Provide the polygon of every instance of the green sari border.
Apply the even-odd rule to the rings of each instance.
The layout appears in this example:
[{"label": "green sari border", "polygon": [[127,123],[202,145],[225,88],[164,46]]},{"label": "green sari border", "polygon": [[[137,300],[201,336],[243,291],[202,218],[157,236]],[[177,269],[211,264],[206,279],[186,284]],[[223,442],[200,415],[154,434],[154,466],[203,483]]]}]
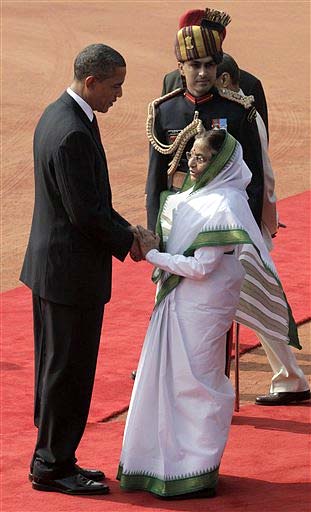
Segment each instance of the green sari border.
[{"label": "green sari border", "polygon": [[120,481],[120,488],[127,490],[144,490],[163,497],[176,496],[206,489],[214,490],[218,482],[219,468],[217,467],[210,471],[204,472],[200,474],[187,477],[178,477],[174,479],[163,480],[157,477],[139,472],[134,472],[130,474],[124,474],[122,465],[120,463],[116,479]]},{"label": "green sari border", "polygon": [[168,190],[164,190],[160,195],[160,202],[159,209],[156,226],[155,232],[160,236],[161,243],[162,243],[163,237],[161,223],[161,217],[164,206],[166,201],[169,196],[175,193],[174,191]]},{"label": "green sari border", "polygon": [[221,246],[239,244],[252,244],[252,241],[249,236],[247,232],[241,229],[235,228],[230,229],[224,229],[212,231],[202,232],[197,236],[195,240],[183,254],[185,256],[193,256],[195,250],[201,247],[210,246]]}]

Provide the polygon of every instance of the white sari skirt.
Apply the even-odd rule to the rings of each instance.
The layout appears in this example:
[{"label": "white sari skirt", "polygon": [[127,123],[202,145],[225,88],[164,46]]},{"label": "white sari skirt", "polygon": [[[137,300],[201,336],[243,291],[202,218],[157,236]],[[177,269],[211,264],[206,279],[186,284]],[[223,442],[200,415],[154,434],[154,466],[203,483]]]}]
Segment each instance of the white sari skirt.
[{"label": "white sari skirt", "polygon": [[241,265],[235,256],[224,256],[216,272],[199,281],[184,278],[181,282],[159,305],[153,312],[146,335],[139,363],[126,424],[118,474],[121,488],[147,490],[159,496],[174,496],[205,489],[214,489],[217,483],[219,466],[228,436],[233,412],[234,392],[231,383],[224,373],[225,364],[226,334],[232,323],[239,299],[240,288],[244,273]]}]

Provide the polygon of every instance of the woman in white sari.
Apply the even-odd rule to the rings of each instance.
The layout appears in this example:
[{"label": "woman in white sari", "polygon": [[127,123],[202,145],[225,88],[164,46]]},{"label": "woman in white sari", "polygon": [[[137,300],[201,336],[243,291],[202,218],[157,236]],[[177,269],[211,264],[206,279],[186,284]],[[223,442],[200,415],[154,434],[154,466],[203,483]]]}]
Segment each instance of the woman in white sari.
[{"label": "woman in white sari", "polygon": [[227,441],[234,405],[234,390],[224,372],[226,335],[234,319],[252,327],[263,336],[275,336],[278,340],[299,346],[295,326],[274,266],[249,208],[245,191],[252,175],[243,160],[241,146],[233,137],[223,130],[215,130],[198,135],[188,156],[189,172],[181,192],[163,197],[158,223],[158,230],[161,240],[161,252],[147,244],[141,246],[147,261],[156,267],[154,278],[158,285],[155,308],[150,321],[140,359],[126,424],[118,474],[121,488],[146,490],[160,497],[207,497],[215,494],[221,458]]}]

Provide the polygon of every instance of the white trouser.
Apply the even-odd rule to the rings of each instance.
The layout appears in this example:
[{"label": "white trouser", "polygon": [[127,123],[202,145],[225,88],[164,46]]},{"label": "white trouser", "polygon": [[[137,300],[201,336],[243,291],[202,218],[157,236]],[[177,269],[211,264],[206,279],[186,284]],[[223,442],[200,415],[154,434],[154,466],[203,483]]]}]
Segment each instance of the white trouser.
[{"label": "white trouser", "polygon": [[261,334],[259,337],[266,354],[274,375],[273,374],[270,390],[271,393],[278,392],[299,392],[308,390],[309,386],[308,382],[302,371],[299,367],[295,356],[290,347],[283,343],[265,339]]}]

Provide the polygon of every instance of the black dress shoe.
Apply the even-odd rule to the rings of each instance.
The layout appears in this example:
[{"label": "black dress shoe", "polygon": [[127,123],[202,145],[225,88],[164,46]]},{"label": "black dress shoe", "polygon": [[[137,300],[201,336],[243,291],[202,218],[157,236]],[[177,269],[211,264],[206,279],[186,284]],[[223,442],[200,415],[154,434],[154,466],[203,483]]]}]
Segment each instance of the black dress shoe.
[{"label": "black dress shoe", "polygon": [[[100,471],[100,470],[83,468],[75,464],[75,470],[87,479],[92,480],[97,482],[101,481],[105,479],[105,475],[104,472]],[[28,476],[28,477],[31,482],[33,481],[33,475],[31,470]]]},{"label": "black dress shoe", "polygon": [[75,468],[79,474],[80,473],[82,475],[86,478],[97,482],[105,479],[105,473],[100,470],[95,469],[91,469],[83,468],[75,464]]},{"label": "black dress shoe", "polygon": [[101,495],[109,493],[109,487],[105,484],[93,481],[86,478],[79,473],[63,478],[50,480],[41,477],[33,476],[32,488],[36,490],[48,492],[57,492],[74,495]]},{"label": "black dress shoe", "polygon": [[292,403],[306,401],[311,399],[310,389],[306,391],[296,392],[280,392],[270,393],[266,395],[258,396],[255,402],[258,405],[275,406],[282,405],[286,405]]}]

